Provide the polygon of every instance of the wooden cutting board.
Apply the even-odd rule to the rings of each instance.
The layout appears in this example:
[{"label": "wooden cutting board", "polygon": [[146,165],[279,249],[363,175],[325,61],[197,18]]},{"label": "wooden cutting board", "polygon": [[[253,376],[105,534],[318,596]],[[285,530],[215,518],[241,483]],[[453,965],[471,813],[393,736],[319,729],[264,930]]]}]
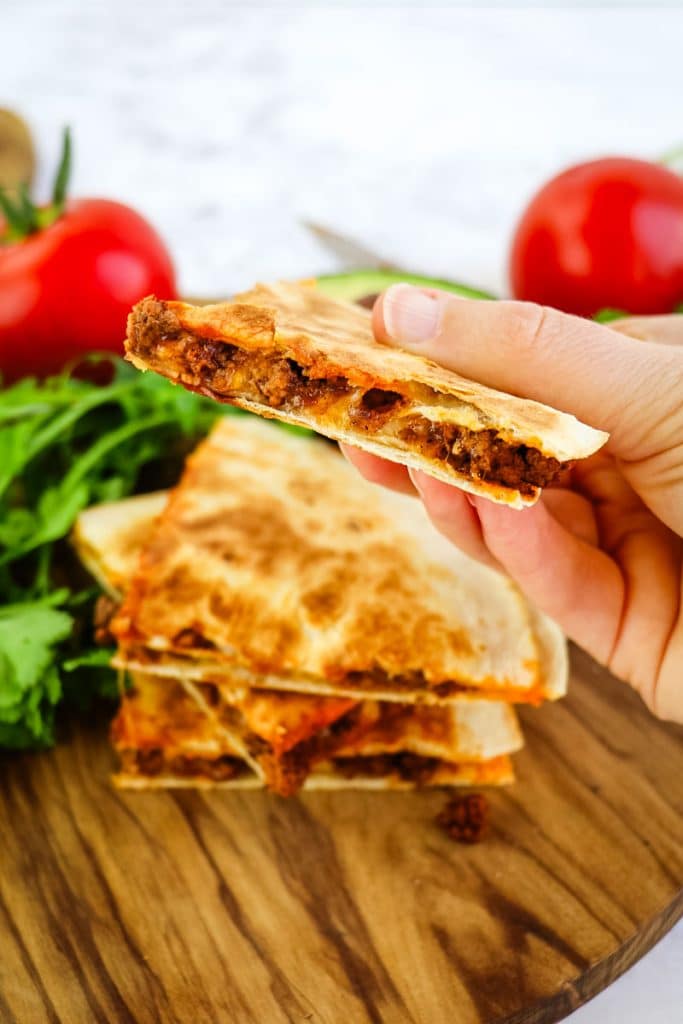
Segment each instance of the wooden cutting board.
[{"label": "wooden cutting board", "polygon": [[559,704],[523,713],[528,747],[517,759],[519,782],[492,797],[492,831],[487,841],[473,848],[451,843],[431,822],[444,800],[443,793],[394,794],[322,793],[287,801],[258,792],[117,794],[106,781],[112,764],[103,722],[72,730],[61,747],[43,755],[9,757],[0,762],[0,1021],[4,1024],[127,1022],[263,1024],[466,1024],[556,1021],[611,982],[668,930],[683,911],[683,730],[656,723],[632,693],[575,653],[571,696]]}]

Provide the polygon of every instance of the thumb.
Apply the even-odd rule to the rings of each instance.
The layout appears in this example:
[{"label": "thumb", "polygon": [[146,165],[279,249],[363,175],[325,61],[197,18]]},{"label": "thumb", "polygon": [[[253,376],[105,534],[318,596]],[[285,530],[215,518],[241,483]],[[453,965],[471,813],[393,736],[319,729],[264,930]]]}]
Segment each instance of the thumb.
[{"label": "thumb", "polygon": [[611,433],[608,449],[625,462],[640,462],[683,443],[683,347],[656,343],[646,344],[599,324],[531,303],[464,299],[442,292],[397,283],[381,295],[374,308],[373,324],[378,340],[394,343],[428,357],[465,377],[497,389],[546,404],[572,414],[589,425]]}]

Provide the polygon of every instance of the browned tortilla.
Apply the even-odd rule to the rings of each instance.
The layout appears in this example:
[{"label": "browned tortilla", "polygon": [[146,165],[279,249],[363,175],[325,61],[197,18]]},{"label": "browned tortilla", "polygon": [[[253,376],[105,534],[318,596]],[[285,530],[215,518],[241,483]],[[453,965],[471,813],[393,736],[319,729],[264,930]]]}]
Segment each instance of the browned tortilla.
[{"label": "browned tortilla", "polygon": [[603,444],[607,436],[556,410],[475,384],[418,355],[378,343],[373,337],[369,313],[360,307],[330,299],[309,285],[282,283],[272,287],[259,286],[233,302],[200,307],[148,298],[137,305],[129,317],[126,355],[140,369],[151,369],[190,389],[267,416],[310,427],[323,434],[427,472],[470,491],[516,507],[534,502],[541,488],[550,485],[573,460],[589,455]]},{"label": "browned tortilla", "polygon": [[[557,628],[536,614],[510,579],[467,558],[435,531],[418,501],[368,485],[327,443],[276,429],[255,417],[225,416],[191,458],[146,544],[124,602],[111,628],[120,643],[119,665],[209,683],[229,669],[232,685],[404,702],[457,700],[470,696],[536,703],[563,694],[567,675],[565,646]],[[76,533],[81,547],[103,532],[83,518]]]}]

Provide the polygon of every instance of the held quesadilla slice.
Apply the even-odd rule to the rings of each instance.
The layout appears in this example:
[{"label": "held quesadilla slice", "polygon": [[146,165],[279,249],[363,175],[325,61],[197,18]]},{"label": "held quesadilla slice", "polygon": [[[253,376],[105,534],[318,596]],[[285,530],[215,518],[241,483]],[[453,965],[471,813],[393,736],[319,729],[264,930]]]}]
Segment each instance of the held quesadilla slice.
[{"label": "held quesadilla slice", "polygon": [[[135,673],[112,728],[112,738],[122,764],[115,784],[129,788],[180,786],[266,787],[288,797],[301,788],[369,788],[386,789],[479,784],[501,785],[514,780],[508,753],[522,746],[513,711],[504,705],[481,703],[439,708],[368,709],[368,726],[362,731],[347,729],[343,741],[334,736],[332,745],[325,727],[294,743],[290,751],[305,744],[305,767],[274,774],[254,768],[242,756],[244,734],[236,740],[234,719],[226,726],[219,716],[207,713],[178,682]],[[274,746],[298,715],[290,696],[263,693],[256,695],[257,706],[245,707],[246,729],[259,729],[253,735]],[[317,744],[315,756],[311,756],[311,741]],[[311,698],[300,698],[300,708]],[[283,704],[290,706],[283,716]]]},{"label": "held quesadilla slice", "polygon": [[559,628],[530,607],[512,581],[464,556],[435,531],[418,501],[376,488],[361,479],[332,447],[316,439],[295,436],[251,417],[225,417],[189,460],[179,486],[173,491],[146,546],[124,602],[111,627],[119,642],[117,666],[197,681],[217,681],[221,686],[261,687],[349,698],[439,703],[476,697],[535,703],[564,694],[567,675],[566,647]]},{"label": "held quesadilla slice", "polygon": [[126,344],[127,358],[139,368],[153,370],[187,388],[265,416],[312,428],[317,432],[428,473],[471,492],[518,508],[535,502],[542,488],[553,482],[569,463],[592,454],[606,442],[607,435],[542,404],[504,394],[470,381],[418,355],[375,342],[368,310],[324,296],[311,284],[280,283],[273,286],[260,285],[230,302],[204,306],[146,298],[135,307],[129,317]]}]

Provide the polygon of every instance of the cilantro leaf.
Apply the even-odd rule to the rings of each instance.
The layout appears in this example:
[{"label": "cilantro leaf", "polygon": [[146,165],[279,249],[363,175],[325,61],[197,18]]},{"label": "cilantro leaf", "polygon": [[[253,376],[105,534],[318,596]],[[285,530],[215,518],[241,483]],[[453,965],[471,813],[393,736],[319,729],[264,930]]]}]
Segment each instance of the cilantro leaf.
[{"label": "cilantro leaf", "polygon": [[111,653],[94,650],[92,619],[97,590],[79,567],[66,541],[79,512],[89,504],[120,499],[132,493],[171,486],[179,476],[185,456],[227,409],[153,375],[139,373],[119,358],[94,356],[89,361],[95,371],[108,371],[108,383],[99,385],[66,372],[42,381],[27,377],[0,391],[0,597],[8,604],[0,608],[0,747],[40,747],[53,743],[55,710],[65,700],[85,708],[92,696],[115,696],[117,675],[107,666]]},{"label": "cilantro leaf", "polygon": [[72,633],[73,620],[70,615],[43,602],[27,602],[0,608],[0,743],[5,746],[16,747],[49,745],[53,740],[54,708],[62,694],[59,673],[54,663],[55,647]]},{"label": "cilantro leaf", "polygon": [[94,697],[117,695],[116,673],[109,667],[111,652],[95,649],[92,624],[97,590],[78,564],[66,541],[79,512],[90,504],[120,499],[130,494],[173,486],[180,473],[186,456],[222,414],[243,414],[187,391],[154,374],[141,374],[121,359],[108,356],[92,356],[88,362],[94,372],[108,371],[107,384],[99,385],[66,372],[42,381],[27,377],[0,392],[0,595],[7,604],[0,608],[0,747],[42,747],[54,742],[55,709],[64,702],[85,710]]}]

